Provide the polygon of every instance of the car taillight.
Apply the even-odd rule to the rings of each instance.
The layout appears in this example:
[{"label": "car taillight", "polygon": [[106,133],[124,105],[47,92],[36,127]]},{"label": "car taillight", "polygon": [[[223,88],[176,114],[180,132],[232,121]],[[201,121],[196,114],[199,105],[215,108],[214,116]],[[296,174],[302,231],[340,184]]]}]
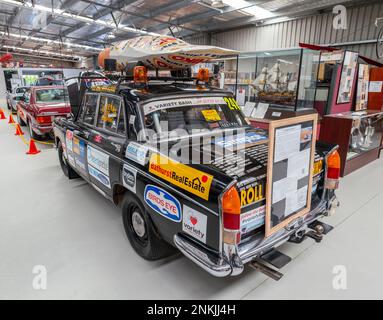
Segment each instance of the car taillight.
[{"label": "car taillight", "polygon": [[37,116],[36,119],[37,122],[41,124],[44,124],[51,123],[51,116]]},{"label": "car taillight", "polygon": [[340,173],[341,165],[340,155],[339,155],[338,151],[333,151],[327,158],[327,173],[325,183],[325,188],[330,189],[337,189],[339,184]]},{"label": "car taillight", "polygon": [[238,192],[234,185],[227,191],[226,191],[222,198],[222,211],[223,215],[224,237],[224,242],[228,244],[238,244],[240,241],[240,211],[241,213],[240,198]]}]

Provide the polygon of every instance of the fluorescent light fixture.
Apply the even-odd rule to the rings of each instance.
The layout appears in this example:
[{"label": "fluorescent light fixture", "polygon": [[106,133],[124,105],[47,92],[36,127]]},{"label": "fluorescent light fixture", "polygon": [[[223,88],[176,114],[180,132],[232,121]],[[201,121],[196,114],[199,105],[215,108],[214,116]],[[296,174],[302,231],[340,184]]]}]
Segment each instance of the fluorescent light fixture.
[{"label": "fluorescent light fixture", "polygon": [[95,19],[88,17],[67,12],[65,10],[38,5],[32,6],[32,4],[28,2],[22,2],[14,0],[0,0],[0,3],[2,3],[16,6],[26,8],[31,10],[35,10],[49,13],[53,15],[63,16],[69,18],[89,24],[95,24],[101,26],[110,28],[116,31],[125,31],[145,35],[154,35],[159,36],[160,34],[149,32],[142,30],[134,28],[121,25],[117,27],[116,26],[113,21],[107,21],[99,19]]},{"label": "fluorescent light fixture", "polygon": [[269,18],[275,16],[275,14],[256,5],[251,5],[253,4],[249,2],[244,0],[222,0],[223,3],[232,7],[236,9],[244,12],[248,14],[252,15],[257,19],[264,19]]},{"label": "fluorescent light fixture", "polygon": [[39,42],[43,42],[45,44],[51,44],[64,45],[69,47],[73,47],[85,50],[93,51],[97,51],[98,52],[102,50],[89,46],[68,42],[68,41],[64,42],[37,37],[33,36],[29,36],[11,33],[5,33],[7,32],[0,31],[0,36],[8,36],[12,38],[14,38],[26,40],[31,40]]},{"label": "fluorescent light fixture", "polygon": [[7,49],[11,49],[17,52],[17,51],[33,53],[37,53],[46,55],[51,56],[55,56],[69,58],[73,58],[80,59],[83,57],[71,55],[59,53],[43,50],[38,50],[27,48],[22,48],[13,46],[3,45],[0,47]]}]

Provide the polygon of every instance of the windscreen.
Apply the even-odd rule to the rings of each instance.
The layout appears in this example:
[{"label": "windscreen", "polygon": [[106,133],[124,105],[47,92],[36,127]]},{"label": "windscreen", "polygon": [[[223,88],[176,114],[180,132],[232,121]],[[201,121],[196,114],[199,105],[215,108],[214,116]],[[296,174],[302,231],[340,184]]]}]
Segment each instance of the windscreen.
[{"label": "windscreen", "polygon": [[36,91],[36,102],[39,103],[53,103],[68,102],[69,100],[68,93],[66,89],[42,89]]},{"label": "windscreen", "polygon": [[217,129],[237,128],[248,125],[239,107],[234,98],[228,97],[214,97],[212,98],[188,98],[154,102],[144,105],[145,121],[145,128],[152,130],[157,134],[162,134],[170,132],[174,130],[182,130],[191,136],[193,130],[206,131]]},{"label": "windscreen", "polygon": [[17,94],[22,94],[26,92],[27,90],[27,88],[17,88],[16,91]]},{"label": "windscreen", "polygon": [[63,80],[55,79],[41,78],[39,79],[38,80],[37,85],[41,86],[54,85],[64,85],[64,81]]}]

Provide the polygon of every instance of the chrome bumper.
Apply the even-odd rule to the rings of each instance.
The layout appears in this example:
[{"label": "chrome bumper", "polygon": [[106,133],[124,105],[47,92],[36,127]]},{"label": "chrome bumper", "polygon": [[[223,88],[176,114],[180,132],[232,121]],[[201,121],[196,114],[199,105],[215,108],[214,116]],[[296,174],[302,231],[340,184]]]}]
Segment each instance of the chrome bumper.
[{"label": "chrome bumper", "polygon": [[271,237],[256,241],[249,240],[237,246],[224,244],[224,253],[219,256],[205,249],[179,234],[174,235],[174,244],[183,254],[213,276],[220,277],[233,276],[242,273],[245,264],[249,262],[258,256],[260,256],[272,248],[277,247],[288,241],[291,235],[307,228],[307,225],[321,217],[331,214],[340,205],[335,195],[330,201],[323,201],[313,210],[306,215],[303,219],[271,236]]}]

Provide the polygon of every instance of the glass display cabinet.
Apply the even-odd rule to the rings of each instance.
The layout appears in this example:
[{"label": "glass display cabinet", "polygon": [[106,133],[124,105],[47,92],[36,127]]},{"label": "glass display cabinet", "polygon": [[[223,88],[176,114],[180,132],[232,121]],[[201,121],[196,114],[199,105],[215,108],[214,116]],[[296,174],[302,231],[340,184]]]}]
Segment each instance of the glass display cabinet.
[{"label": "glass display cabinet", "polygon": [[239,106],[244,106],[247,102],[268,104],[270,108],[277,108],[292,111],[297,111],[301,109],[313,109],[315,96],[316,82],[320,57],[320,51],[305,49],[294,49],[292,50],[287,50],[264,52],[255,52],[241,53],[237,59],[236,57],[230,58],[224,60],[224,68],[222,76],[223,82],[222,88],[235,93]]},{"label": "glass display cabinet", "polygon": [[382,148],[383,126],[383,111],[366,110],[355,112],[346,112],[324,116],[320,133],[320,141],[337,144],[339,145],[339,151],[341,159],[341,175],[344,176],[371,162],[379,158],[380,152]]},{"label": "glass display cabinet", "polygon": [[291,50],[277,51],[257,53],[256,70],[256,77],[252,83],[255,95],[255,101],[269,104],[271,108],[287,109],[293,111],[297,111],[303,109],[313,109],[314,105],[316,86],[316,82],[320,57],[320,52],[307,49],[295,49]]}]

